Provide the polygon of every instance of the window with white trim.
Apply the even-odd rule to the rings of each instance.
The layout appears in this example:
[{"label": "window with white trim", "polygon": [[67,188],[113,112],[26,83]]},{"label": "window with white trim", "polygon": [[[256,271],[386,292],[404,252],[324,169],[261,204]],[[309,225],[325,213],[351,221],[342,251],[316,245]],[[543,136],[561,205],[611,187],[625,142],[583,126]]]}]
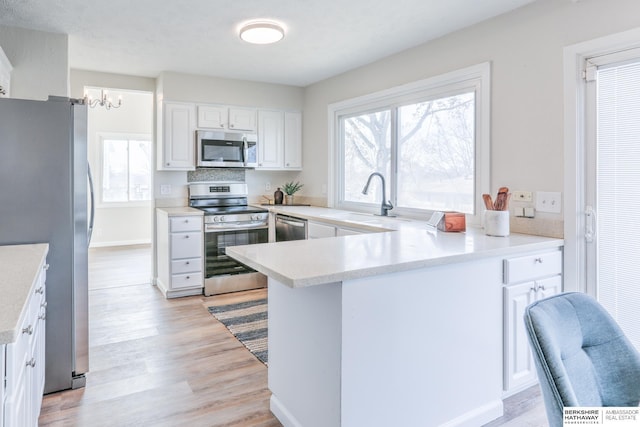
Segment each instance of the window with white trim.
[{"label": "window with white trim", "polygon": [[105,204],[123,203],[128,204],[139,202],[146,202],[151,200],[151,139],[149,135],[102,135],[101,139],[102,143],[102,170],[101,201]]},{"label": "window with white trim", "polygon": [[333,123],[333,178],[333,206],[343,209],[378,212],[381,201],[381,180],[375,178],[367,195],[361,193],[370,173],[379,172],[386,177],[386,191],[397,213],[422,215],[435,211],[459,211],[473,216],[480,212],[481,194],[488,191],[489,151],[489,64],[487,63],[386,91],[331,105],[329,113]]}]

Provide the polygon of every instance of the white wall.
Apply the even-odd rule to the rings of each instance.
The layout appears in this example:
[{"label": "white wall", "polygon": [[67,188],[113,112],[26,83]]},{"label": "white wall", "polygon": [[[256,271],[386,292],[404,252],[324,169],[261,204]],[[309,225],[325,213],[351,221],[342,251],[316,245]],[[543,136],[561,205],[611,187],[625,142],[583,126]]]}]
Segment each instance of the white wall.
[{"label": "white wall", "polygon": [[[96,211],[92,246],[101,246],[146,243],[151,243],[151,219],[152,201],[147,202],[144,206],[126,207],[120,206],[112,207],[101,202],[102,168],[101,146],[100,134],[107,133],[148,134],[153,142],[153,92],[118,91],[114,89],[110,91],[116,96],[121,93],[123,102],[121,108],[108,110],[99,106],[88,109],[88,158],[94,173],[94,179],[96,190]],[[155,165],[152,159],[151,161],[152,172]]]},{"label": "white wall", "polygon": [[[100,186],[100,173],[101,169],[99,153],[100,147],[99,132],[149,134],[154,138],[154,112],[153,105],[155,85],[155,79],[72,69],[70,74],[71,78],[71,96],[79,98],[83,96],[85,86],[114,88],[111,92],[116,96],[122,93],[123,103],[121,108],[108,111],[102,107],[90,108],[88,112],[88,158],[92,168],[96,187]],[[152,212],[153,200],[145,207],[109,207],[101,206],[98,200],[97,205],[92,246],[102,246],[151,242],[153,216]],[[154,170],[155,163],[151,162]]]},{"label": "white wall", "polygon": [[[563,46],[640,26],[640,3],[636,0],[591,0],[575,2],[567,0],[539,0],[523,8],[360,68],[309,86],[305,90],[303,142],[304,169],[300,177],[309,196],[323,197],[322,186],[327,183],[328,153],[327,106],[332,103],[430,77],[486,61],[492,64],[491,187],[493,191],[504,184],[514,190],[563,191]],[[550,219],[561,219],[563,215],[543,214]]]},{"label": "white wall", "polygon": [[69,96],[68,36],[64,34],[57,34],[4,26],[0,26],[0,44],[11,63],[13,67],[11,85],[11,98],[46,100],[49,95],[60,96]]}]

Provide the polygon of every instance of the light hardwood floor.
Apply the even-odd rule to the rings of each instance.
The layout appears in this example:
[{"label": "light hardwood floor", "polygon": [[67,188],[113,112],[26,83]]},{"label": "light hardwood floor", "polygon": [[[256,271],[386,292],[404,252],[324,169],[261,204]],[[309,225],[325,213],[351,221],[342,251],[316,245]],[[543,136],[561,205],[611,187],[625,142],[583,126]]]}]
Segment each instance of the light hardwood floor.
[{"label": "light hardwood floor", "polygon": [[[269,410],[270,393],[267,387],[267,368],[245,349],[207,310],[207,306],[267,297],[264,289],[210,297],[198,296],[167,300],[149,282],[137,283],[150,269],[141,260],[150,259],[141,248],[123,248],[119,250],[103,248],[91,251],[91,279],[97,283],[90,284],[90,370],[85,388],[56,393],[45,396],[39,422],[40,426],[261,426],[281,426]],[[489,426],[530,427],[547,426],[539,390],[533,388],[505,400],[505,415]],[[131,261],[135,252],[139,261]],[[130,273],[122,274],[123,265]]]}]

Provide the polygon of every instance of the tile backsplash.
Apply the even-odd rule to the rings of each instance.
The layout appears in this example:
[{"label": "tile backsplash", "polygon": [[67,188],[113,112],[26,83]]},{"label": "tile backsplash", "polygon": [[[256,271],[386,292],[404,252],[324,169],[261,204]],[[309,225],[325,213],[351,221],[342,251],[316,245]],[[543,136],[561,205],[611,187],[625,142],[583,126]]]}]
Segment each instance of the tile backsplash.
[{"label": "tile backsplash", "polygon": [[193,171],[187,171],[187,181],[190,182],[217,181],[236,181],[245,182],[245,169],[204,168],[200,168]]}]

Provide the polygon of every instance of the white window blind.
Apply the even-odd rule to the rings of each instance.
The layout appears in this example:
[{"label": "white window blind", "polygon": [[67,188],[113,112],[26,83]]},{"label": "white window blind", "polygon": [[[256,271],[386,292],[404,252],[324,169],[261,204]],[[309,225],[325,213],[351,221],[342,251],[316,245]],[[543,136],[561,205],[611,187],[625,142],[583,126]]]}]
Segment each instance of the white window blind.
[{"label": "white window blind", "polygon": [[597,236],[597,278],[598,300],[613,316],[636,347],[640,350],[640,221],[638,217],[640,213],[640,59],[636,62],[623,62],[613,65],[599,67],[596,75],[597,89],[597,206],[598,221]]}]

